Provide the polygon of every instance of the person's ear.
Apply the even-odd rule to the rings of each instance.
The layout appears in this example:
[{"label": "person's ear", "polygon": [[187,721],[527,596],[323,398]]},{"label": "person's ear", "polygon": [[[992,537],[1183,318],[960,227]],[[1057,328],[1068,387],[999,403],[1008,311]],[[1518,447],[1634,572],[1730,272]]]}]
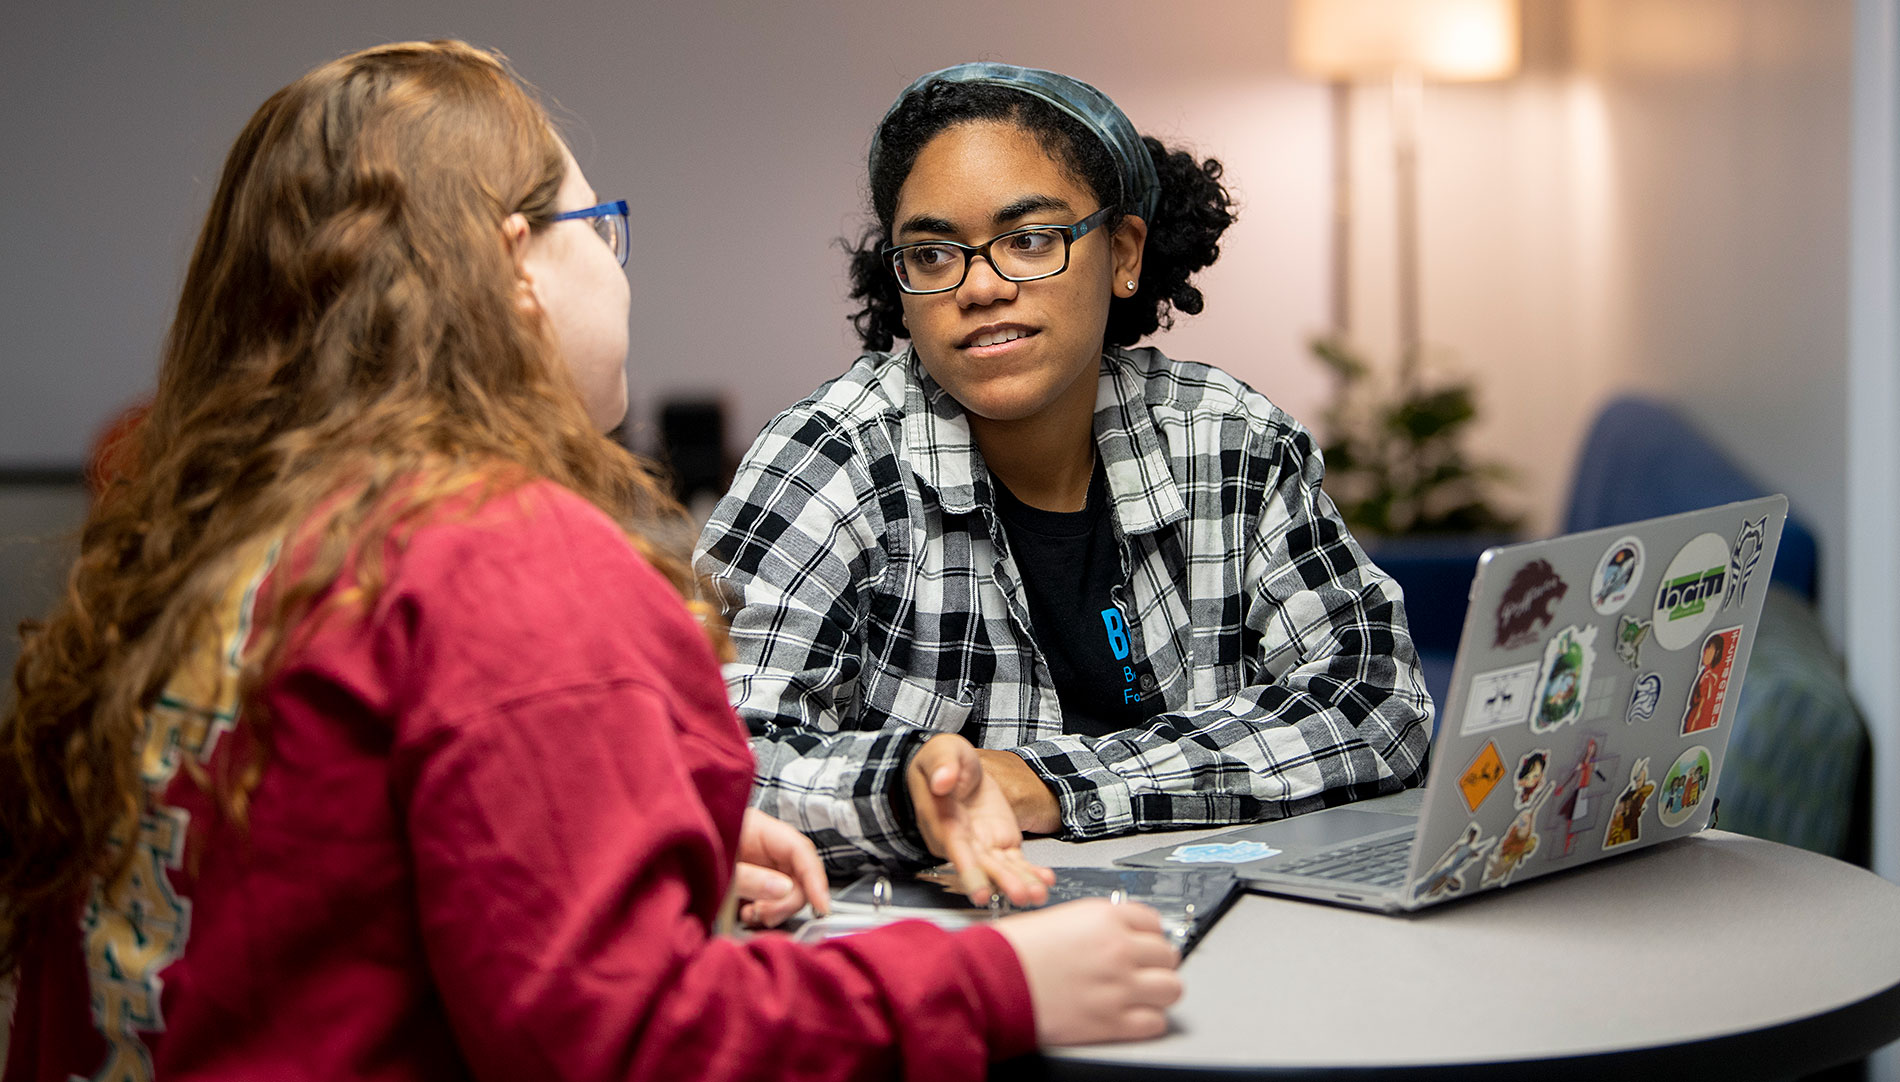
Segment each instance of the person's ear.
[{"label": "person's ear", "polygon": [[502,226],[504,242],[508,249],[517,278],[516,293],[517,302],[524,310],[533,311],[539,308],[538,298],[534,293],[531,273],[528,268],[528,253],[531,230],[525,216],[515,212],[505,219]]},{"label": "person's ear", "polygon": [[1145,219],[1131,214],[1124,216],[1111,238],[1114,267],[1112,289],[1115,297],[1132,297],[1139,287],[1147,227]]}]

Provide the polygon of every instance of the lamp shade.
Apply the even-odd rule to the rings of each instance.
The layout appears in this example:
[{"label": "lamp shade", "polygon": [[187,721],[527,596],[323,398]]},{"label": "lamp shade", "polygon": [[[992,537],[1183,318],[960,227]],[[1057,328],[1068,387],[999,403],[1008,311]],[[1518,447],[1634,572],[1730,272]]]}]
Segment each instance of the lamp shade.
[{"label": "lamp shade", "polygon": [[1520,50],[1519,6],[1517,0],[1293,0],[1291,44],[1293,64],[1303,73],[1323,79],[1372,80],[1406,74],[1433,81],[1478,81],[1506,78],[1518,70]]}]

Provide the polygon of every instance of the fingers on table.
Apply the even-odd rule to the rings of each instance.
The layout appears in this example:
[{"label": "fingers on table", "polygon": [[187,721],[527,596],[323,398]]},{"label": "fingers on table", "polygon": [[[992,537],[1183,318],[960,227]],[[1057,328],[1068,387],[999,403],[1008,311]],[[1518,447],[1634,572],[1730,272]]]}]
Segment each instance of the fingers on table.
[{"label": "fingers on table", "polygon": [[989,851],[984,860],[984,870],[997,890],[1014,905],[1039,905],[1047,901],[1054,877],[1052,872],[1030,862],[1019,847]]}]

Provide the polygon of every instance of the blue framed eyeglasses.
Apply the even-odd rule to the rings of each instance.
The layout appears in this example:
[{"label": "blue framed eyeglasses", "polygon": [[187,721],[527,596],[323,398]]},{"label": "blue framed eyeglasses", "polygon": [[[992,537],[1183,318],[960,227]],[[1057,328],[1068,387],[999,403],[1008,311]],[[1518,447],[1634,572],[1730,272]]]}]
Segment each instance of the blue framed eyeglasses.
[{"label": "blue framed eyeglasses", "polygon": [[1072,243],[1102,225],[1117,208],[1111,203],[1070,226],[1031,225],[1003,233],[980,245],[972,246],[950,241],[930,241],[888,246],[882,250],[902,292],[913,294],[932,294],[952,291],[962,285],[974,257],[983,256],[998,277],[1011,282],[1027,282],[1058,275],[1068,268]]},{"label": "blue framed eyeglasses", "polygon": [[623,267],[628,263],[630,226],[629,215],[629,204],[625,199],[553,215],[550,221],[560,221],[574,219],[585,219],[607,245]]}]

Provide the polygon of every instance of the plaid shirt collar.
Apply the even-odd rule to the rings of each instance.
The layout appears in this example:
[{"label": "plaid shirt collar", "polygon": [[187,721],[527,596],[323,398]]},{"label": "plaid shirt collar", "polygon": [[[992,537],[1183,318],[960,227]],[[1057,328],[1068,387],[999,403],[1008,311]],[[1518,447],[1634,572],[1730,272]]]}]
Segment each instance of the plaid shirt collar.
[{"label": "plaid shirt collar", "polygon": [[[1135,367],[1116,347],[1104,353],[1095,402],[1094,434],[1119,526],[1129,535],[1147,533],[1186,518],[1189,512],[1169,466],[1166,449],[1143,398],[1143,384]],[[947,512],[967,514],[993,504],[993,496],[963,408],[929,376],[910,345],[892,359],[892,375],[908,372],[911,378],[901,380],[903,446],[899,449],[923,484],[932,489]]]}]

